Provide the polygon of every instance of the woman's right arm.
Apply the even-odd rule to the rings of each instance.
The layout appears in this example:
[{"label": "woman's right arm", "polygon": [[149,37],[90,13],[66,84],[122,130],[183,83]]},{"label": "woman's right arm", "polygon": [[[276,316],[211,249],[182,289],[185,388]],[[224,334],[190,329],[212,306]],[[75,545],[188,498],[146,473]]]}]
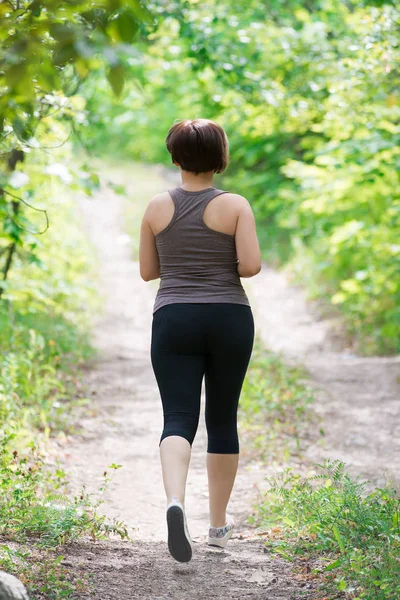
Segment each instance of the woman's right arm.
[{"label": "woman's right arm", "polygon": [[238,217],[235,234],[235,239],[238,261],[237,270],[240,277],[252,277],[260,272],[262,267],[261,258],[261,254],[256,229],[256,223],[252,209],[248,201],[243,197],[241,197]]}]

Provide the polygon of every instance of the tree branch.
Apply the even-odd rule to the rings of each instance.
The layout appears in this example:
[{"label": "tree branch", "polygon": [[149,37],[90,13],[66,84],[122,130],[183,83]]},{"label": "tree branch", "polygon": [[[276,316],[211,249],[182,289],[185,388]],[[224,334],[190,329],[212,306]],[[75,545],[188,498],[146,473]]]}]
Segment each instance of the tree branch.
[{"label": "tree branch", "polygon": [[[39,209],[31,205],[26,201],[22,198],[15,195],[8,191],[3,189],[2,191],[3,195],[4,193],[23,203],[34,210],[44,213],[46,218],[46,226],[44,230],[35,232],[27,229],[20,225],[9,212],[5,209],[8,215],[17,226],[21,228],[21,229],[34,235],[40,235],[45,233],[49,227],[49,221],[48,214],[46,209]],[[16,214],[15,210],[13,214]]]}]

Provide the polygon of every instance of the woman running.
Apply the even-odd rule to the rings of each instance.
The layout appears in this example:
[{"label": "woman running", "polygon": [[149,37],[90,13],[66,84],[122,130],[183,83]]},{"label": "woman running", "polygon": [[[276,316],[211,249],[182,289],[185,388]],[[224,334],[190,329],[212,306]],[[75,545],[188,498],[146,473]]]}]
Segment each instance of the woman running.
[{"label": "woman running", "polygon": [[234,520],[226,511],[237,472],[239,457],[237,414],[239,398],[253,348],[254,324],[251,307],[240,278],[254,276],[261,271],[261,258],[254,216],[249,203],[243,196],[213,187],[213,175],[224,171],[229,162],[229,147],[226,132],[216,123],[205,118],[176,122],[167,133],[166,144],[174,165],[179,166],[182,182],[180,186],[155,196],[147,206],[141,224],[139,261],[141,277],[146,281],[161,279],[153,310],[151,359],[162,402],[164,425],[159,444],[163,480],[167,501],[168,548],[171,554],[177,561],[186,562],[191,559],[193,549],[185,514],[185,490],[192,445],[197,431],[200,411],[202,382],[205,377],[205,418],[208,440],[207,452],[210,522],[207,544],[224,547],[232,534]]}]

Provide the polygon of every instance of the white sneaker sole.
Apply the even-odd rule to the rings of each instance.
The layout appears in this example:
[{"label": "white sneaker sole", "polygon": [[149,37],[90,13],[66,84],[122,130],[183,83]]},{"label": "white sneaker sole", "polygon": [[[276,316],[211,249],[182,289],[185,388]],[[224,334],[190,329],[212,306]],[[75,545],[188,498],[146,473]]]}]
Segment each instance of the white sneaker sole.
[{"label": "white sneaker sole", "polygon": [[180,562],[189,562],[192,557],[192,547],[190,537],[186,526],[184,513],[181,507],[177,505],[173,505],[168,508],[167,513],[168,539],[168,546],[170,553],[174,559]]}]

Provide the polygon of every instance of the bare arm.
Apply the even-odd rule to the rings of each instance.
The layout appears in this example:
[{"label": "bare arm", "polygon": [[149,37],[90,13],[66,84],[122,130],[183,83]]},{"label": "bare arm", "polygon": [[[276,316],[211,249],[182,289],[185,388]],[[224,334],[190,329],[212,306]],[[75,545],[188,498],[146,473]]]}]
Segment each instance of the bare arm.
[{"label": "bare arm", "polygon": [[148,221],[149,215],[154,208],[150,202],[144,214],[141,225],[140,236],[139,255],[140,275],[144,281],[148,281],[156,279],[160,277],[160,267],[159,258],[156,245],[155,237]]},{"label": "bare arm", "polygon": [[239,262],[237,267],[238,273],[240,277],[252,277],[261,271],[261,254],[257,236],[255,218],[251,207],[247,200],[243,198],[243,205],[241,206],[236,227],[235,236],[236,249]]}]

